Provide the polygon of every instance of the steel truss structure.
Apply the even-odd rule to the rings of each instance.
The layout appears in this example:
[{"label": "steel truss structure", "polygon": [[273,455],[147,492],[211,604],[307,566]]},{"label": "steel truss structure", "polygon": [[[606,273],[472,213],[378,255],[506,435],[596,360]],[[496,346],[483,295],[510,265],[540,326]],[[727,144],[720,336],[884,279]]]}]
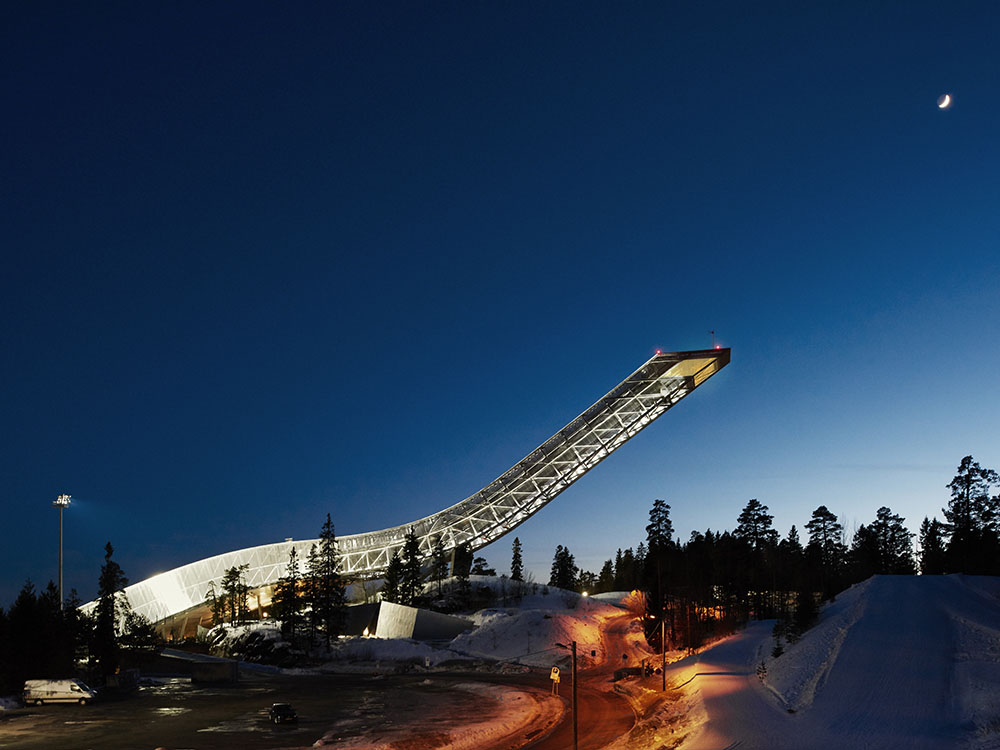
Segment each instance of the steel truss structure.
[{"label": "steel truss structure", "polygon": [[[383,573],[394,551],[401,550],[405,535],[412,529],[418,537],[421,551],[427,557],[439,538],[448,552],[467,542],[473,551],[484,547],[518,526],[731,361],[729,348],[672,353],[657,353],[597,402],[486,487],[453,506],[412,523],[377,531],[338,538],[342,574],[349,578],[372,578]],[[218,590],[226,569],[247,564],[246,583],[252,590],[274,584],[284,573],[292,547],[302,561],[316,540],[288,541],[220,554],[152,577],[124,589],[132,608],[155,623],[203,604],[212,585]]]}]

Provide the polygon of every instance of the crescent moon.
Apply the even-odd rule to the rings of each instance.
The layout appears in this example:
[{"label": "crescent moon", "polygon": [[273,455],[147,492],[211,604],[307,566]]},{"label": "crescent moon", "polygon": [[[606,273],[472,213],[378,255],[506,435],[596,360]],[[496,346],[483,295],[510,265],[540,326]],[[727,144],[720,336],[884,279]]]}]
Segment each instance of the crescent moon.
[{"label": "crescent moon", "polygon": [[940,110],[947,109],[951,105],[952,101],[950,94],[945,94],[938,98],[937,104]]}]

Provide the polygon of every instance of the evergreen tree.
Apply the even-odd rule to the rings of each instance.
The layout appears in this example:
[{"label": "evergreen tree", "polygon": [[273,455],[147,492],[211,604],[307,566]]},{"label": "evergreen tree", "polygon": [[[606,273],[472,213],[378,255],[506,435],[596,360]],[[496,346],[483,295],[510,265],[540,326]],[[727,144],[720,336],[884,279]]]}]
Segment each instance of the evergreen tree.
[{"label": "evergreen tree", "polygon": [[919,536],[920,553],[919,554],[921,574],[925,575],[942,574],[946,572],[946,527],[935,518],[931,520],[925,517],[920,527]]},{"label": "evergreen tree", "polygon": [[813,511],[811,519],[806,525],[810,538],[806,551],[807,560],[811,562],[823,594],[828,597],[840,590],[840,583],[846,555],[846,548],[841,538],[843,529],[836,516],[824,504]]},{"label": "evergreen tree", "polygon": [[[800,590],[805,578],[803,570],[804,552],[796,526],[792,525],[786,538],[779,542],[777,552],[777,571],[778,575],[776,584],[780,592],[792,592]],[[788,593],[782,593],[783,601],[777,606],[780,611],[788,610]]]},{"label": "evergreen tree", "polygon": [[660,499],[656,499],[649,513],[649,523],[646,527],[648,548],[650,555],[665,549],[671,544],[674,531],[670,517],[671,506]]},{"label": "evergreen tree", "polygon": [[745,541],[754,551],[761,551],[776,544],[778,540],[778,533],[772,528],[773,516],[767,513],[768,507],[762,504],[756,499],[751,499],[746,505],[738,518],[738,524],[734,532],[734,536]]},{"label": "evergreen tree", "polygon": [[1000,497],[991,497],[989,493],[991,487],[1000,483],[1000,479],[994,470],[982,468],[971,455],[963,458],[958,468],[958,473],[947,486],[951,490],[952,496],[948,508],[943,510],[951,535],[946,549],[948,569],[952,572],[990,575],[1000,571],[997,559],[1000,548]]},{"label": "evergreen tree", "polygon": [[[670,505],[660,499],[656,499],[649,513],[649,523],[646,527],[647,537],[647,552],[644,576],[646,582],[644,588],[651,592],[650,613],[661,616],[669,610],[672,615],[669,605],[670,580],[675,572],[671,568],[671,559],[673,555],[673,528],[670,516]],[[671,633],[672,639],[674,634],[674,622],[671,620]]]},{"label": "evergreen tree", "polygon": [[394,549],[387,568],[381,593],[381,600],[397,603],[401,603],[400,588],[402,577],[403,564],[399,556],[399,549]]},{"label": "evergreen tree", "polygon": [[601,593],[609,592],[614,590],[614,570],[612,560],[605,561],[598,576],[596,592]]},{"label": "evergreen tree", "polygon": [[471,547],[468,542],[462,542],[454,549],[452,569],[453,575],[461,580],[464,579],[467,583],[473,561],[473,553]]},{"label": "evergreen tree", "polygon": [[249,589],[245,580],[245,575],[249,567],[249,563],[238,566],[233,566],[225,571],[221,584],[223,595],[226,605],[226,613],[231,625],[244,621],[248,612],[247,599]]},{"label": "evergreen tree", "polygon": [[442,582],[447,577],[448,571],[448,563],[447,556],[442,535],[438,536],[435,540],[432,550],[431,563],[431,579],[437,583],[437,591],[439,598],[442,594]]},{"label": "evergreen tree", "polygon": [[470,572],[473,561],[473,553],[469,542],[462,542],[454,549],[453,564],[453,573],[458,583],[457,591],[452,596],[452,606],[460,609],[464,609],[469,606],[471,598],[471,589],[469,579]]},{"label": "evergreen tree", "polygon": [[310,644],[314,641],[319,624],[319,618],[316,608],[316,604],[319,597],[319,591],[315,573],[321,568],[321,562],[319,558],[319,550],[315,543],[310,546],[305,563],[305,572],[302,584],[302,600],[306,613],[305,621],[308,627],[308,637]]},{"label": "evergreen tree", "polygon": [[577,577],[579,572],[575,564],[575,559],[567,547],[557,545],[551,569],[549,585],[568,590],[576,590]]},{"label": "evergreen tree", "polygon": [[851,580],[856,581],[865,580],[871,576],[880,573],[882,562],[878,537],[874,529],[861,524],[855,532],[848,558]]},{"label": "evergreen tree", "polygon": [[209,606],[212,618],[212,626],[214,627],[223,623],[225,619],[225,601],[224,596],[219,595],[216,589],[214,581],[210,581],[208,589],[206,593],[206,600]]},{"label": "evergreen tree", "polygon": [[128,580],[118,563],[112,559],[114,549],[109,541],[105,547],[105,562],[100,571],[97,602],[94,613],[94,626],[91,650],[101,674],[106,675],[113,674],[119,666],[120,645],[118,639],[118,623],[123,617],[123,590],[128,584]]},{"label": "evergreen tree", "polygon": [[616,553],[614,565],[614,579],[613,590],[631,590],[631,587],[626,584],[626,580],[624,566],[622,549],[618,548]]},{"label": "evergreen tree", "polygon": [[420,557],[419,541],[415,531],[411,528],[404,538],[404,544],[401,558],[402,562],[402,574],[400,584],[400,596],[402,604],[411,605],[415,604],[422,590],[421,555]]},{"label": "evergreen tree", "polygon": [[309,576],[312,582],[313,590],[312,610],[317,624],[323,628],[328,649],[332,638],[338,637],[342,629],[345,612],[345,597],[344,584],[339,573],[339,556],[334,526],[329,512],[320,532],[316,555],[310,560]]},{"label": "evergreen tree", "polygon": [[904,525],[904,518],[891,512],[888,507],[882,507],[877,510],[876,520],[871,525],[871,530],[875,537],[878,554],[878,568],[876,572],[880,574],[889,574],[912,575],[917,571],[913,559],[912,541],[913,535]]},{"label": "evergreen tree", "polygon": [[490,567],[489,566],[485,558],[481,557],[475,557],[471,571],[472,574],[486,576],[496,576],[496,570]]},{"label": "evergreen tree", "polygon": [[511,572],[510,580],[517,581],[523,581],[523,573],[522,546],[518,537],[515,537],[513,542],[512,549]]},{"label": "evergreen tree", "polygon": [[301,574],[296,549],[293,545],[290,550],[285,573],[279,580],[274,589],[273,602],[274,615],[282,621],[282,631],[290,637],[294,637],[301,618],[301,609],[302,605],[300,591]]}]

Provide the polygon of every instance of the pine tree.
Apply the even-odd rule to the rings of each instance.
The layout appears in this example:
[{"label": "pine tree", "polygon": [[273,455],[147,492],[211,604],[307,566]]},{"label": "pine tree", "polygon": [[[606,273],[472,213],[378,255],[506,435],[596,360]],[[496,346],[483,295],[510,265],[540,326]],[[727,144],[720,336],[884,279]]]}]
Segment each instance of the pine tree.
[{"label": "pine tree", "polygon": [[596,592],[601,593],[609,592],[614,590],[614,570],[612,560],[608,559],[604,563],[598,576]]},{"label": "pine tree", "polygon": [[274,615],[282,621],[282,631],[294,638],[301,616],[301,596],[299,592],[301,577],[296,548],[292,546],[290,551],[285,573],[279,580],[274,589],[273,604]]},{"label": "pine tree", "polygon": [[329,512],[320,533],[316,555],[311,560],[312,566],[309,570],[309,575],[313,585],[313,613],[317,623],[324,631],[327,648],[329,648],[332,638],[339,636],[343,625],[345,602],[344,584],[339,573],[339,556],[334,527]]},{"label": "pine tree", "polygon": [[401,603],[400,588],[403,564],[399,556],[399,549],[394,549],[386,570],[383,586],[381,590],[381,600],[396,603]]},{"label": "pine tree", "polygon": [[402,554],[402,574],[400,584],[400,603],[408,605],[414,605],[422,591],[422,583],[421,560],[418,537],[412,527],[405,536]]},{"label": "pine tree", "polygon": [[468,542],[463,542],[456,546],[453,555],[452,574],[460,579],[464,579],[467,583],[473,561],[473,553],[471,547]]},{"label": "pine tree", "polygon": [[919,536],[920,550],[919,554],[921,574],[926,575],[942,574],[946,572],[946,551],[945,547],[946,527],[935,518],[931,520],[925,517],[920,527]]},{"label": "pine tree", "polygon": [[621,548],[617,548],[614,564],[614,586],[613,590],[619,591],[624,590],[631,590],[631,586],[626,583],[625,573],[623,563],[623,553]]},{"label": "pine tree", "polygon": [[[671,561],[673,557],[673,527],[670,518],[670,505],[660,499],[656,499],[649,513],[649,523],[646,527],[647,537],[647,554],[644,574],[645,584],[644,588],[652,593],[651,611],[662,615],[667,611],[670,597]],[[625,584],[629,589],[633,588],[632,582],[636,579],[634,575],[626,578]],[[671,632],[673,637],[675,623],[671,622]]]},{"label": "pine tree", "polygon": [[128,584],[128,580],[118,563],[111,559],[114,551],[110,541],[105,545],[105,562],[101,569],[98,584],[98,598],[94,613],[94,626],[91,653],[96,659],[99,671],[104,675],[113,674],[119,665],[120,646],[118,641],[117,628],[122,612],[121,593]]},{"label": "pine tree", "polygon": [[749,501],[738,518],[738,524],[734,532],[734,536],[743,540],[755,551],[759,552],[776,544],[778,540],[778,533],[772,528],[773,516],[767,513],[768,507],[762,504],[755,498]]},{"label": "pine tree", "polygon": [[311,645],[314,641],[319,625],[319,616],[316,606],[319,595],[318,583],[316,578],[317,572],[321,567],[318,548],[315,543],[310,546],[305,563],[305,571],[302,584],[302,600],[306,613],[306,623],[308,627],[308,637]]},{"label": "pine tree", "polygon": [[228,618],[231,625],[244,621],[248,612],[247,599],[249,590],[245,580],[245,575],[249,567],[249,563],[238,566],[233,566],[225,571],[221,584],[223,595],[225,601]]},{"label": "pine tree", "polygon": [[876,572],[880,574],[890,574],[913,575],[916,571],[913,558],[912,541],[913,534],[904,527],[904,518],[891,512],[888,507],[880,507],[877,512],[876,520],[871,525],[871,530],[875,537],[878,556],[878,568]]},{"label": "pine tree", "polygon": [[522,546],[518,537],[515,537],[513,542],[512,549],[511,572],[511,580],[516,581],[523,581],[523,573]]},{"label": "pine tree", "polygon": [[843,528],[836,517],[824,504],[813,511],[811,519],[806,525],[810,538],[806,551],[807,556],[818,570],[818,578],[824,594],[828,597],[840,590],[841,576],[845,561],[846,549],[841,539]]},{"label": "pine tree", "polygon": [[447,577],[448,571],[448,562],[444,542],[442,536],[438,536],[435,540],[432,550],[431,563],[431,579],[437,583],[437,591],[439,598],[442,594],[442,582]]},{"label": "pine tree", "polygon": [[963,458],[958,468],[958,473],[947,486],[951,490],[952,496],[948,508],[943,510],[951,533],[947,548],[948,567],[950,571],[971,574],[992,574],[998,570],[997,558],[1000,546],[1000,496],[991,497],[989,493],[991,487],[1000,484],[1000,478],[994,470],[982,468],[971,455]]},{"label": "pine tree", "polygon": [[206,602],[208,603],[212,618],[212,626],[214,627],[223,623],[225,618],[225,604],[224,597],[219,595],[216,589],[214,581],[210,581],[208,589],[206,593]]},{"label": "pine tree", "polygon": [[649,523],[646,527],[647,537],[647,543],[649,554],[656,554],[665,549],[671,544],[674,531],[670,517],[671,506],[661,499],[655,499],[649,514]]},{"label": "pine tree", "polygon": [[484,576],[496,576],[496,569],[489,567],[488,563],[484,557],[475,557],[471,571],[472,574]]},{"label": "pine tree", "polygon": [[567,590],[576,591],[579,571],[575,564],[575,559],[567,547],[557,545],[551,569],[549,585]]}]

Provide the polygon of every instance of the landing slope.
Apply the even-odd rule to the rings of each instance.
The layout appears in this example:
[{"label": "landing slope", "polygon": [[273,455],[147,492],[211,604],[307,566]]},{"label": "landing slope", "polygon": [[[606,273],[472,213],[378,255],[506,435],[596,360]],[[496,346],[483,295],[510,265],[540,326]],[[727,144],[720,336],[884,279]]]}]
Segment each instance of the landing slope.
[{"label": "landing slope", "polygon": [[[740,748],[923,748],[928,750],[959,747],[1000,748],[1000,579],[964,576],[877,576],[847,590],[825,609],[818,625],[777,659],[770,658],[771,639],[766,624],[757,624],[703,654],[686,668],[688,676],[699,673],[688,689],[696,690],[703,706],[705,723],[684,748],[721,747],[738,742]],[[753,670],[763,657],[767,664],[767,679],[762,685]]]}]

